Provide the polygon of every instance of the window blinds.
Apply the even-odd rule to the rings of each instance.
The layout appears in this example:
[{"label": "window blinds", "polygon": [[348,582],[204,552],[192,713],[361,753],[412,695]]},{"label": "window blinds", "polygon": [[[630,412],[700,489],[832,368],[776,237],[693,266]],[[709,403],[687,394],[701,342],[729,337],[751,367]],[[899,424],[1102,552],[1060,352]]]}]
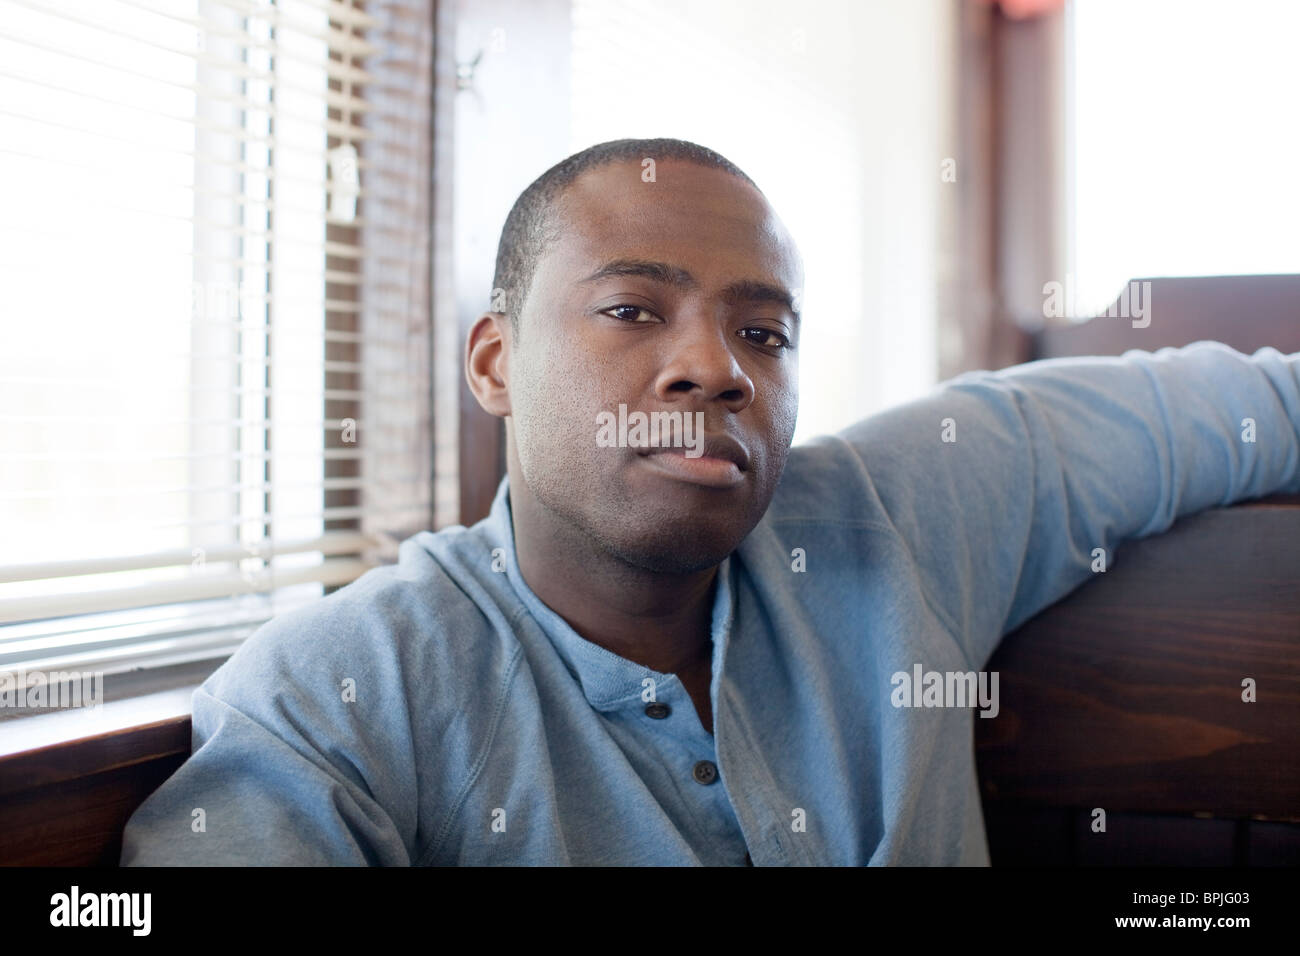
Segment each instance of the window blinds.
[{"label": "window blinds", "polygon": [[0,0],[0,402],[0,670],[37,662],[129,669],[162,654],[168,661],[225,652],[270,615],[350,581],[393,554],[394,542],[432,523],[430,236],[432,29],[431,0],[198,0]]}]

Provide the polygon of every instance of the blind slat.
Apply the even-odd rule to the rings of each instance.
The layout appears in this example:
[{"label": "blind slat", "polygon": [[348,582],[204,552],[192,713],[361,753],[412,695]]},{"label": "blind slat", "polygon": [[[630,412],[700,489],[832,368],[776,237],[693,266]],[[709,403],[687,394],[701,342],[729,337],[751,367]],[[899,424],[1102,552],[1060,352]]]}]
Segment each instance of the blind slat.
[{"label": "blind slat", "polygon": [[[186,352],[159,352],[150,353],[152,357],[163,361],[181,359],[208,364],[232,363],[243,367],[254,366],[284,368],[325,372],[354,373],[363,369],[362,363],[353,361],[327,361],[304,362],[250,355],[245,356],[216,353]],[[49,355],[26,353],[20,363],[28,367],[32,361],[41,362],[43,367],[50,368],[80,360],[97,365],[100,355],[96,353]],[[76,379],[62,379],[45,376],[40,380],[58,384],[73,384],[87,380],[78,372]],[[0,384],[22,382],[23,378],[10,378],[0,371]],[[101,380],[97,385],[119,385],[119,380]],[[267,326],[260,330],[274,335],[279,331]],[[0,367],[5,363],[6,357],[0,354]]]},{"label": "blind slat", "polygon": [[[43,78],[32,77],[7,68],[0,68],[0,77],[39,88],[104,103],[149,117],[168,120],[182,126],[193,126],[256,142],[268,142],[268,137],[247,137],[240,128],[203,121],[154,108],[137,106],[93,91],[81,89],[66,83]],[[203,98],[215,99],[242,109],[264,114],[267,119],[290,120],[318,125],[323,121],[325,130],[333,135],[349,135],[358,131],[356,127],[315,115],[289,110],[264,100],[218,93],[211,89],[197,84],[171,84]],[[346,97],[324,90],[320,95],[322,107],[332,107],[362,117],[369,109],[358,97]],[[96,61],[81,60],[82,64]],[[336,134],[334,130],[341,130],[343,134]]]},{"label": "blind slat", "polygon": [[[196,558],[193,550],[178,549],[154,554],[51,562],[18,566],[0,567],[0,584],[165,567],[192,565]],[[377,539],[355,532],[333,532],[311,539],[286,542],[271,540],[266,546],[253,552],[238,546],[202,548],[202,560],[213,563],[305,553],[319,553],[323,555],[349,554],[377,546]]]},{"label": "blind slat", "polygon": [[330,478],[319,481],[300,482],[290,481],[268,482],[248,482],[232,485],[203,486],[83,488],[71,490],[65,489],[31,492],[0,492],[0,501],[28,501],[53,499],[72,501],[90,498],[106,498],[117,499],[137,497],[157,498],[173,495],[222,495],[243,492],[285,492],[293,490],[318,489],[339,491],[358,490],[369,487],[389,487],[428,481],[425,475],[403,476],[384,475],[364,479],[346,478]]},{"label": "blind slat", "polygon": [[132,523],[116,526],[106,524],[99,527],[98,531],[149,532],[245,527],[249,528],[266,527],[277,523],[290,524],[315,519],[330,522],[366,520],[382,523],[391,528],[414,528],[424,530],[429,502],[426,497],[420,498],[413,497],[398,504],[378,504],[367,506],[338,506],[305,513],[266,515],[258,517],[240,516],[206,519],[192,519],[183,521]]},{"label": "blind slat", "polygon": [[317,583],[332,586],[348,583],[367,571],[373,565],[353,559],[330,558],[317,565],[304,568],[276,569],[266,573],[266,584],[253,584],[240,574],[201,575],[188,579],[106,590],[0,600],[0,624],[124,609],[141,606],[192,601],[268,592],[271,588],[306,583]]},{"label": "blind slat", "polygon": [[[139,451],[132,454],[62,453],[8,453],[0,457],[0,463],[35,462],[73,462],[91,464],[155,463],[169,461],[222,460],[259,461],[308,459],[313,460],[341,461],[358,460],[363,457],[362,452],[339,449],[325,449],[321,451],[303,451],[299,452],[279,451],[274,453],[258,451],[228,452],[198,452],[182,453],[163,451],[154,452]],[[398,454],[390,450],[389,455]]]},{"label": "blind slat", "polygon": [[[382,51],[349,31],[332,28],[324,29],[303,19],[286,15],[283,8],[266,4],[246,4],[224,3],[247,17],[264,21],[276,32],[284,32],[326,41],[331,48],[353,56],[373,55]],[[115,0],[120,4],[145,11],[221,36],[233,39],[252,48],[277,51],[277,44],[254,40],[251,44],[246,40],[247,34],[215,26],[212,21],[183,15],[167,5],[147,0]],[[51,0],[41,0],[47,4]],[[25,3],[31,0],[18,0]]]},{"label": "blind slat", "polygon": [[[106,24],[54,6],[54,0],[9,0],[9,2],[64,21],[86,27],[170,54],[231,71],[238,75],[274,82],[275,78],[271,74],[246,68],[241,61],[215,56],[197,47],[185,48],[142,37],[111,24]],[[331,77],[359,85],[367,84],[372,78],[366,71],[351,64],[326,57],[310,57],[281,43],[266,44],[254,37],[244,33],[244,39],[237,44],[245,49],[262,49],[276,58],[300,63],[324,70]],[[225,33],[217,24],[206,21],[193,21],[200,32],[210,32],[219,36]],[[79,10],[103,10],[107,5],[85,4]],[[11,34],[22,38],[29,35],[19,31]]]},{"label": "blind slat", "polygon": [[153,641],[129,641],[117,646],[69,645],[70,650],[60,654],[43,653],[35,658],[17,649],[9,662],[0,654],[0,673],[8,673],[11,680],[34,671],[53,673],[101,674],[105,676],[138,670],[144,667],[165,667],[199,661],[224,659],[234,652],[242,642],[256,630],[256,624],[237,627],[220,627],[184,639],[170,638]]},{"label": "blind slat", "polygon": [[[140,212],[139,215],[169,219],[177,223],[189,223],[211,235],[265,242],[273,242],[302,249],[324,249],[324,243],[318,238],[313,239],[293,234],[287,230],[265,228],[259,229],[227,223],[219,223],[199,217],[172,216],[151,212]],[[75,233],[71,231],[62,233],[25,222],[18,229],[15,218],[0,222],[0,233],[20,231],[24,234],[52,239],[56,241],[66,241]],[[360,219],[344,223],[329,221],[329,227],[353,229],[368,225]],[[347,311],[359,311],[359,302],[340,301],[329,307]],[[195,259],[212,261],[223,257],[200,255],[187,256]],[[96,203],[98,208],[115,208],[106,203]],[[370,227],[376,231],[382,231],[382,227]]]}]

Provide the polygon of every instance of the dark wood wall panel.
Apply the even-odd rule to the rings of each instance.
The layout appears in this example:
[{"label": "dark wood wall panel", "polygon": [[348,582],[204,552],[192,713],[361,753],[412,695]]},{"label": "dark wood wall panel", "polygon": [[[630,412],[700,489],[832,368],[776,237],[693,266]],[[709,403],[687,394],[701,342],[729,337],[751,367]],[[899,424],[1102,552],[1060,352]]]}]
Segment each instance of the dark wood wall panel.
[{"label": "dark wood wall panel", "polygon": [[122,832],[133,811],[187,759],[191,751],[191,720],[182,718],[12,755],[0,760],[0,866],[116,866],[120,857]]},{"label": "dark wood wall panel", "polygon": [[[1182,519],[1166,534],[1126,543],[1111,568],[1004,639],[987,668],[1000,672],[1001,712],[996,720],[976,721],[985,792],[1002,798],[1124,810],[1221,814],[1300,819],[1300,509],[1283,502],[1274,507],[1216,509]],[[1258,703],[1242,703],[1242,679],[1256,680]]]}]

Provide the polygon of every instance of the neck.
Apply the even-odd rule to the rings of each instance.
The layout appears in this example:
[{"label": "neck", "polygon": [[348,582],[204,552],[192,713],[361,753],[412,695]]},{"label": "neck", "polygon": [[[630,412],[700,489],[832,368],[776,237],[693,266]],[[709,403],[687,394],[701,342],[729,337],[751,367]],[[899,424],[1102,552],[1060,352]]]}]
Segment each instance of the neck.
[{"label": "neck", "polygon": [[585,639],[620,656],[660,673],[706,672],[711,654],[710,628],[717,567],[680,575],[654,572],[628,564],[537,501],[524,487],[512,481],[510,494],[512,523],[519,569],[530,589]]}]

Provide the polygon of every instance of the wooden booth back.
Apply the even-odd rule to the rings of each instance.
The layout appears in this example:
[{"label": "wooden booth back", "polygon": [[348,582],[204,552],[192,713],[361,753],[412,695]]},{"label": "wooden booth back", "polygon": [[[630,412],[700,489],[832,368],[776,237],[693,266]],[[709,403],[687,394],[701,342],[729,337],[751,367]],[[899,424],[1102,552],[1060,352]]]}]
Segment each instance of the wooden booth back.
[{"label": "wooden booth back", "polygon": [[[987,667],[1000,673],[1000,716],[976,722],[976,754],[993,864],[1288,865],[1300,864],[1300,496],[1276,496],[1185,517],[1162,535],[1126,543],[1122,561],[1006,637]],[[1038,333],[1035,358],[1117,354],[1216,339],[1248,354],[1268,345],[1286,353],[1300,352],[1300,275],[1149,279],[1151,324],[1139,329],[1126,317],[1101,316],[1074,327]],[[1255,681],[1256,703],[1241,700],[1246,677]]]}]

